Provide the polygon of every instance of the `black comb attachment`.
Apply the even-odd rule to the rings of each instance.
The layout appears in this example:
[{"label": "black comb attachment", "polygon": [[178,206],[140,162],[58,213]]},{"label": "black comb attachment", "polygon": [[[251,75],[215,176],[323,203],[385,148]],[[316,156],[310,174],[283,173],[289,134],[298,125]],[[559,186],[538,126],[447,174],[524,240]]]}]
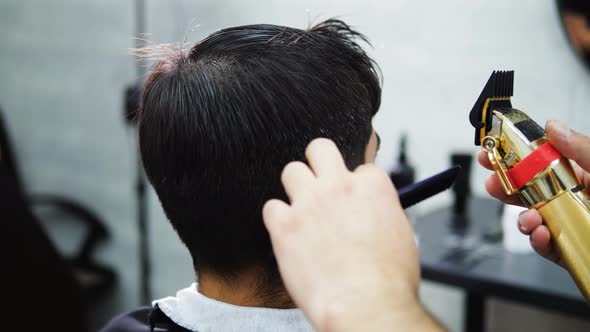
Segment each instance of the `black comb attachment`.
[{"label": "black comb attachment", "polygon": [[461,169],[460,165],[455,165],[455,166],[442,172],[416,183],[404,187],[398,190],[398,193],[401,205],[404,209],[431,197],[449,188],[454,182]]},{"label": "black comb attachment", "polygon": [[[480,130],[486,125],[486,132],[491,129],[491,115],[490,109],[498,108],[511,107],[511,104],[509,100],[496,101],[491,101],[487,109],[483,109],[487,99],[492,98],[508,98],[513,96],[514,75],[514,71],[494,71],[491,75],[483,89],[482,92],[470,112],[469,117],[470,122],[475,129],[475,136],[474,143],[479,147],[481,138],[480,135]],[[484,112],[486,115],[484,120],[483,116]]]},{"label": "black comb attachment", "polygon": [[495,71],[492,75],[496,75],[494,82],[495,85],[493,95],[492,97],[513,97],[513,93],[514,71]]}]

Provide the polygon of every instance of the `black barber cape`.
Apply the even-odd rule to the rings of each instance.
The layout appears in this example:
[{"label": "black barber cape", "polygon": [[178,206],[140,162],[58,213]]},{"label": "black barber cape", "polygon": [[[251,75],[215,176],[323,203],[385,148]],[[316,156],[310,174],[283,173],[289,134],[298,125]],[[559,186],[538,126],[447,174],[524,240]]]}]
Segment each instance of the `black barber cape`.
[{"label": "black barber cape", "polygon": [[157,305],[153,307],[141,307],[133,311],[118,316],[112,319],[100,332],[184,332],[190,332],[190,330],[183,328],[175,323],[159,309]]}]

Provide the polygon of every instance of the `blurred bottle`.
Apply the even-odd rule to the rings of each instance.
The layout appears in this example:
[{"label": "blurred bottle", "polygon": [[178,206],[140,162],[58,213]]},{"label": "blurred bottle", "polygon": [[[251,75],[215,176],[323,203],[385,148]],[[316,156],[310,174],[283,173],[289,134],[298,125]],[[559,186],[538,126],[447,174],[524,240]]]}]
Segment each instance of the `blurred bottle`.
[{"label": "blurred bottle", "polygon": [[452,209],[453,213],[451,217],[451,230],[458,235],[463,236],[467,231],[470,223],[469,216],[467,212],[468,208],[468,200],[471,194],[470,183],[472,156],[470,153],[455,152],[451,154],[451,165],[458,165],[461,167],[461,171],[457,177],[452,188],[454,199]]},{"label": "blurred bottle", "polygon": [[394,166],[389,175],[390,175],[391,180],[396,188],[402,188],[415,182],[415,171],[414,167],[410,165],[408,160],[407,153],[407,136],[404,132],[400,139],[400,143],[399,154],[397,162]]},{"label": "blurred bottle", "polygon": [[451,154],[451,165],[458,165],[461,167],[461,171],[457,177],[452,188],[454,195],[453,214],[465,217],[468,207],[467,201],[471,194],[470,182],[471,174],[472,154],[470,153],[455,152]]}]

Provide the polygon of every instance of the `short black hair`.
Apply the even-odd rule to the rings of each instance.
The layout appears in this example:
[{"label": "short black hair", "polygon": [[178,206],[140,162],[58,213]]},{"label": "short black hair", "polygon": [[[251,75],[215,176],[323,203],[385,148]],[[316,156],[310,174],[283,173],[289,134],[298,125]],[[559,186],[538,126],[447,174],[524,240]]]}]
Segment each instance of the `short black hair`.
[{"label": "short black hair", "polygon": [[367,39],[342,21],[331,19],[306,30],[272,25],[252,25],[227,28],[214,33],[195,45],[187,52],[179,51],[156,62],[145,83],[139,119],[139,133],[141,156],[146,173],[160,200],[167,217],[190,252],[196,269],[206,269],[226,277],[238,274],[242,269],[257,266],[270,271],[277,270],[269,238],[262,221],[262,205],[270,198],[287,199],[280,182],[281,171],[289,161],[304,160],[304,150],[311,139],[325,137],[336,141],[350,170],[364,162],[365,150],[372,131],[371,119],[379,108],[381,96],[380,76],[377,67],[357,42]]}]

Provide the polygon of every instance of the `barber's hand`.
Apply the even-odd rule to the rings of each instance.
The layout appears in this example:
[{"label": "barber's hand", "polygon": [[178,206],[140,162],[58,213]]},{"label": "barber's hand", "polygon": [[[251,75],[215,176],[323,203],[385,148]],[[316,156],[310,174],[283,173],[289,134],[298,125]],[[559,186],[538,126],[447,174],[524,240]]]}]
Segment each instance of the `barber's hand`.
[{"label": "barber's hand", "polygon": [[360,330],[384,331],[407,323],[420,329],[426,322],[432,322],[418,302],[417,293],[420,275],[418,255],[413,230],[399,202],[397,194],[386,173],[371,164],[362,165],[353,172],[348,171],[335,144],[328,139],[316,139],[307,147],[306,154],[309,166],[301,162],[293,162],[287,165],[282,174],[282,182],[289,197],[290,204],[277,200],[269,200],[263,208],[264,222],[269,232],[282,277],[288,290],[296,304],[301,307],[313,326],[320,331],[356,331]]},{"label": "barber's hand", "polygon": [[[546,126],[546,132],[553,147],[565,157],[571,160],[573,168],[581,184],[586,188],[590,188],[590,151],[590,137],[583,135],[568,128],[556,121],[549,121]],[[541,215],[535,210],[531,209],[522,213],[519,217],[517,224],[519,230],[524,234],[530,236],[531,245],[535,251],[545,258],[563,266],[562,259],[553,246],[548,228],[543,223]],[[494,197],[508,204],[523,205],[519,198],[515,195],[511,196],[506,195],[496,174],[494,173],[488,177],[485,183],[486,190]],[[478,156],[479,163],[488,169],[493,170],[490,162],[485,152],[481,151]]]}]

